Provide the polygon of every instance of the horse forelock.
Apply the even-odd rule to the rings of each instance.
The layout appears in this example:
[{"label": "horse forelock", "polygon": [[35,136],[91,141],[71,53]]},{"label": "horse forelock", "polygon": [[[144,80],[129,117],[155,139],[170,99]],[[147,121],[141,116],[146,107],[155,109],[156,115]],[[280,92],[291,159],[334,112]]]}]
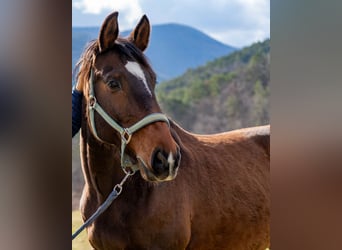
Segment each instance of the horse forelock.
[{"label": "horse forelock", "polygon": [[90,71],[93,66],[95,62],[96,57],[107,52],[112,51],[116,52],[119,56],[122,61],[126,61],[135,62],[142,66],[146,71],[151,80],[153,85],[156,79],[156,75],[142,51],[137,48],[134,44],[123,38],[118,38],[115,43],[111,48],[106,51],[100,52],[99,46],[97,40],[93,40],[87,45],[75,67],[75,71],[79,71],[76,76],[76,81],[85,81],[89,83]]}]

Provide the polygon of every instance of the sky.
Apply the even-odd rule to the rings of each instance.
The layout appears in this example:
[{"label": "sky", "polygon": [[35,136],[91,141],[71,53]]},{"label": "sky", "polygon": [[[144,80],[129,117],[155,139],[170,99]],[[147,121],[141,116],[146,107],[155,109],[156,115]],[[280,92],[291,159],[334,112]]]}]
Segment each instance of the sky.
[{"label": "sky", "polygon": [[114,11],[119,11],[119,27],[121,31],[133,29],[143,14],[147,15],[152,25],[168,23],[175,23],[184,24],[195,28],[205,33],[219,41],[235,47],[243,47],[270,37],[270,0],[207,0],[203,1],[195,0],[72,0],[72,24],[74,27],[95,26],[100,26],[107,15]]}]

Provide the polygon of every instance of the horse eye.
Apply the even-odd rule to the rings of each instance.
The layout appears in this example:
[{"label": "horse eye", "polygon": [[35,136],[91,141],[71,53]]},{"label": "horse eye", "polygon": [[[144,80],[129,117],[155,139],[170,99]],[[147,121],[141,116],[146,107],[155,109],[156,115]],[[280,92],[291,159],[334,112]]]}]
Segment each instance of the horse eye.
[{"label": "horse eye", "polygon": [[121,89],[121,85],[119,81],[115,80],[109,80],[107,83],[108,86],[112,89]]}]

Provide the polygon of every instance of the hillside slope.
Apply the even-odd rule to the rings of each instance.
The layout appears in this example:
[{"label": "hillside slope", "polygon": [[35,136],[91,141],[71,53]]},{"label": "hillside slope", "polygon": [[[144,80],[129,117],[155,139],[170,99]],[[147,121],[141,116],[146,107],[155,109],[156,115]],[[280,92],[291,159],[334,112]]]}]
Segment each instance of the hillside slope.
[{"label": "hillside slope", "polygon": [[257,43],[229,55],[212,61],[201,67],[189,70],[181,76],[170,81],[161,83],[157,87],[157,95],[162,108],[168,115],[178,122],[186,129],[193,132],[202,133],[213,133],[232,129],[269,123],[269,91],[270,75],[269,71],[270,63],[270,39]]},{"label": "hillside slope", "polygon": [[222,56],[227,55],[235,50],[235,48],[224,44],[217,41],[200,31],[185,25],[173,24],[167,24],[163,25],[157,25],[152,27],[152,33],[150,45],[146,53],[151,62],[152,66],[156,72],[160,81],[167,80],[180,75],[188,69],[197,67],[209,61]]}]

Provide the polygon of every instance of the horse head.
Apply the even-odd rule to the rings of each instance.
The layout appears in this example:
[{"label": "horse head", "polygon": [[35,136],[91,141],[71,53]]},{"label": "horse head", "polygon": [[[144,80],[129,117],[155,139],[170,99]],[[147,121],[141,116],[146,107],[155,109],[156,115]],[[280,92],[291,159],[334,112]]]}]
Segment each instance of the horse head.
[{"label": "horse head", "polygon": [[[143,53],[148,46],[150,31],[149,19],[144,15],[136,27],[127,38],[118,37],[119,32],[117,18],[119,13],[115,12],[107,17],[101,27],[98,39],[90,44],[81,57],[77,81],[86,81],[84,92],[89,94],[84,96],[88,104],[88,127],[101,143],[114,144],[124,152],[138,167],[143,178],[148,181],[165,181],[175,179],[180,161],[180,148],[172,136],[167,118],[161,114],[161,110],[156,100],[154,90],[156,82],[156,76]],[[92,111],[95,102],[106,115]],[[133,132],[129,130],[138,124]],[[124,148],[121,143],[125,143]],[[113,121],[114,125],[109,120]]]}]

